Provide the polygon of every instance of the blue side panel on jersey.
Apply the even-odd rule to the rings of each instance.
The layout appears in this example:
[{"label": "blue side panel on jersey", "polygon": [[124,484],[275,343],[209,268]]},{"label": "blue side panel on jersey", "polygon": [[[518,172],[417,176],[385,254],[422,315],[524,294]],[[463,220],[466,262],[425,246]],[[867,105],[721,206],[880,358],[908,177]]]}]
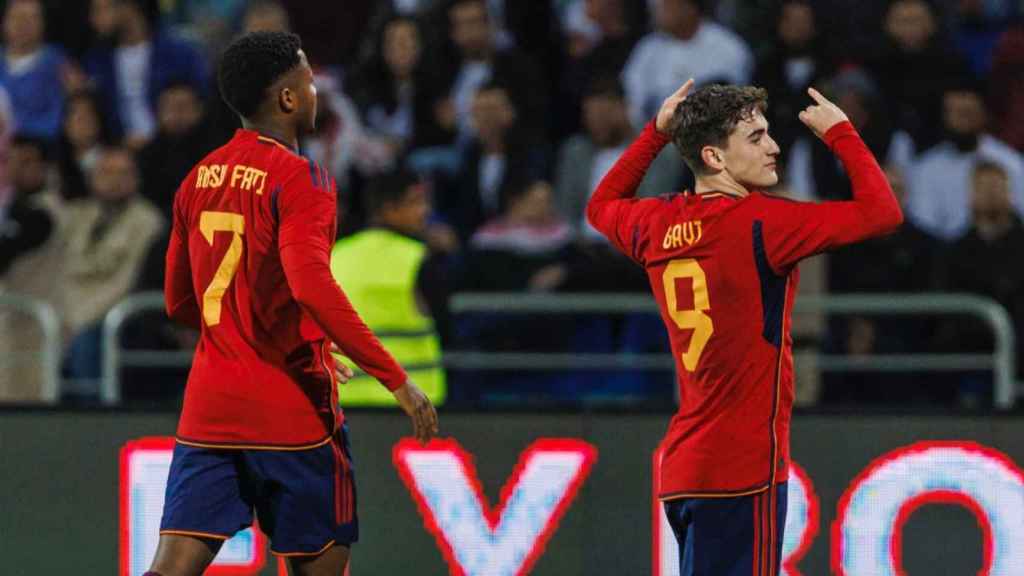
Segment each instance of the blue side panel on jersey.
[{"label": "blue side panel on jersey", "polygon": [[278,197],[282,189],[282,185],[278,183],[274,188],[271,193],[270,201],[271,207],[272,216],[275,223],[279,221]]},{"label": "blue side panel on jersey", "polygon": [[755,219],[752,230],[754,255],[759,277],[762,302],[763,322],[763,337],[776,347],[780,347],[782,339],[783,317],[786,294],[786,277],[776,275],[769,264],[767,257],[763,235],[763,222]]}]

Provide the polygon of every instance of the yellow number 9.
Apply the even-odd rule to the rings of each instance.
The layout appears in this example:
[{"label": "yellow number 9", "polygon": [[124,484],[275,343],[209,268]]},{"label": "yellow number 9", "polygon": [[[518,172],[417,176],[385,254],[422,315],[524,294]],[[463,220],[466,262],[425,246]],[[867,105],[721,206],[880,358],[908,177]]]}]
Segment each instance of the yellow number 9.
[{"label": "yellow number 9", "polygon": [[[668,313],[680,330],[693,330],[688,350],[682,355],[683,366],[691,373],[695,370],[704,348],[714,331],[712,319],[706,313],[710,308],[706,276],[704,271],[695,259],[682,259],[670,261],[663,274],[663,283]],[[688,310],[678,310],[676,287],[676,279],[691,277],[694,307]]]},{"label": "yellow number 9", "polygon": [[212,248],[214,241],[215,232],[232,232],[232,240],[226,253],[217,269],[211,282],[203,295],[203,316],[205,323],[209,326],[214,326],[220,323],[221,311],[221,301],[239,265],[243,250],[244,219],[243,215],[235,213],[210,211],[203,211],[200,216],[200,230],[203,236]]}]

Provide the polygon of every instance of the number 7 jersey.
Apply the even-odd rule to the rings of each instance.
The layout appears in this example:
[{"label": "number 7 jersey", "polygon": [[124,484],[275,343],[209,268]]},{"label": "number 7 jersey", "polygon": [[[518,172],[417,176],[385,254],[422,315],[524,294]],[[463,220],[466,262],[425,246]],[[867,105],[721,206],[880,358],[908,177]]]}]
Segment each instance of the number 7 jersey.
[{"label": "number 7 jersey", "polygon": [[393,390],[406,382],[406,375],[357,316],[329,271],[329,253],[336,229],[336,185],[326,170],[277,141],[249,130],[238,130],[232,140],[203,159],[187,176],[175,196],[172,233],[167,253],[165,295],[169,316],[201,331],[189,377],[178,432],[178,442],[192,445],[229,448],[304,449],[325,443],[342,423],[328,342],[333,341],[364,370]]},{"label": "number 7 jersey", "polygon": [[754,191],[743,198],[722,193],[680,194],[637,200],[633,195],[651,161],[669,140],[649,125],[600,184],[588,206],[588,218],[618,249],[645,268],[676,359],[680,403],[662,443],[663,457],[658,493],[663,500],[686,497],[726,497],[757,493],[788,479],[790,418],[793,399],[793,365],[790,329],[792,308],[799,278],[796,262],[812,254],[894,230],[903,217],[881,170],[849,122],[840,124],[825,134],[826,143],[840,156],[853,180],[854,201],[817,204],[791,201]]}]

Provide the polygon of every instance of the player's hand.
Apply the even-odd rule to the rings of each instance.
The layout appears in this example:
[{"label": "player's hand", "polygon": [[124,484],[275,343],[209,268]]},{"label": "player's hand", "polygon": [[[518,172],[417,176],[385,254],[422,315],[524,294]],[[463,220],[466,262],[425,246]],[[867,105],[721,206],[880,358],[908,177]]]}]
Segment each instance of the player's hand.
[{"label": "player's hand", "polygon": [[693,78],[690,78],[674,93],[665,100],[656,118],[655,125],[656,130],[663,134],[669,134],[672,127],[672,122],[676,109],[680,103],[684,101],[694,84]]},{"label": "player's hand", "polygon": [[848,120],[847,115],[837,106],[812,87],[808,87],[808,93],[815,102],[799,113],[798,118],[812,130],[817,137],[822,138],[825,133],[836,124]]},{"label": "player's hand", "polygon": [[438,434],[438,418],[435,409],[426,395],[411,381],[407,381],[404,385],[397,389],[393,393],[400,406],[409,416],[413,423],[414,433],[417,439],[425,446],[432,438]]},{"label": "player's hand", "polygon": [[[354,373],[352,369],[336,358],[335,359],[335,378],[338,383],[345,384],[354,377]],[[342,351],[333,341],[330,346],[329,351],[333,355],[343,355]]]}]

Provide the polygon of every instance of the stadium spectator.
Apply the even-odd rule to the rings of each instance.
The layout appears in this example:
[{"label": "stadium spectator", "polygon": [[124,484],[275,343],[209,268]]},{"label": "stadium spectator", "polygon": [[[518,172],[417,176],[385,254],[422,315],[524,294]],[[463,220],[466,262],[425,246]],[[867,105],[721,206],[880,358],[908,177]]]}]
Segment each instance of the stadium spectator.
[{"label": "stadium spectator", "polygon": [[177,0],[162,4],[162,19],[163,23],[194,43],[201,49],[206,60],[215,61],[243,19],[255,6],[265,4],[262,0],[251,1],[245,0]]},{"label": "stadium spectator", "polygon": [[923,151],[935,144],[942,138],[942,100],[940,96],[949,77],[956,77],[966,73],[966,65],[938,33],[938,18],[934,7],[928,0],[895,0],[889,4],[883,24],[884,40],[874,56],[868,58],[867,67],[880,84],[886,107],[890,111],[897,128],[906,131],[914,141],[917,151]]},{"label": "stadium spectator", "polygon": [[[59,314],[62,309],[61,291],[64,271],[60,243],[63,227],[62,202],[56,189],[49,185],[51,169],[47,143],[39,138],[23,135],[15,135],[7,152],[7,167],[13,198],[0,217],[0,293],[22,294],[39,299],[53,306]],[[3,310],[0,314],[0,356],[6,360],[0,363],[0,401],[38,400],[42,391],[43,374],[37,358],[42,346],[42,334],[37,323],[28,317]]]},{"label": "stadium spectator", "polygon": [[475,135],[463,151],[460,171],[454,184],[439,201],[439,207],[454,223],[461,239],[468,239],[481,224],[503,212],[512,183],[521,178],[541,178],[545,175],[547,159],[540,147],[533,144],[521,128],[518,111],[514,106],[505,87],[490,81],[474,94],[471,114]]},{"label": "stadium spectator", "polygon": [[67,200],[81,198],[88,195],[87,174],[92,170],[102,146],[110,141],[101,114],[101,105],[93,92],[82,91],[70,94],[65,104],[64,115],[61,133],[57,143],[57,161],[60,178],[60,194]]},{"label": "stadium spectator", "polygon": [[45,24],[43,7],[39,0],[12,0],[7,2],[3,17],[3,54],[0,60],[0,83],[7,91],[12,101],[17,129],[21,133],[51,140],[56,138],[60,130],[65,82],[72,83],[77,76],[60,48],[44,43],[44,32]]},{"label": "stadium spectator", "polygon": [[524,53],[514,46],[502,46],[498,40],[486,0],[449,0],[445,5],[449,35],[447,53],[441,59],[442,66],[447,66],[445,87],[435,100],[435,119],[442,128],[458,133],[464,139],[471,137],[474,132],[472,120],[475,94],[480,87],[489,82],[498,82],[507,87],[507,93],[517,112],[517,124],[535,137],[544,134],[546,122],[547,91],[538,68]]},{"label": "stadium spectator", "polygon": [[461,288],[469,291],[551,291],[557,289],[566,279],[568,270],[563,263],[572,245],[573,229],[555,210],[551,185],[543,180],[520,182],[511,188],[506,210],[487,222],[474,233],[469,243],[466,266],[466,273]]},{"label": "stadium spectator", "polygon": [[425,45],[419,22],[412,17],[399,15],[384,19],[373,38],[372,45],[349,85],[368,133],[383,143],[393,158],[413,146],[433,144],[445,140],[434,120],[431,101],[431,66],[425,64],[424,53]]},{"label": "stadium spectator", "polygon": [[995,135],[1019,151],[1024,153],[1024,22],[1008,28],[1000,38],[995,48],[991,73],[989,77],[988,91],[992,100],[993,123],[992,128]]},{"label": "stadium spectator", "polygon": [[215,147],[204,122],[204,107],[199,95],[191,84],[179,82],[167,85],[161,92],[158,99],[157,116],[158,129],[155,135],[138,154],[138,161],[141,177],[141,192],[152,204],[160,210],[167,221],[171,220],[174,193],[193,166]]},{"label": "stadium spectator", "polygon": [[102,150],[90,175],[91,196],[70,204],[67,211],[67,229],[63,268],[67,276],[64,292],[65,302],[65,321],[72,340],[67,353],[65,371],[76,383],[66,391],[73,397],[94,397],[98,389],[88,383],[99,377],[101,357],[100,323],[107,312],[130,292],[135,285],[145,257],[153,241],[161,235],[166,225],[159,211],[139,194],[139,173],[131,150],[124,147],[111,147]]},{"label": "stadium spectator", "polygon": [[[331,273],[348,296],[354,308],[436,406],[443,403],[446,395],[445,375],[441,365],[439,333],[446,332],[449,277],[446,255],[432,251],[427,241],[430,200],[426,186],[411,173],[397,172],[380,176],[371,182],[366,192],[370,216],[370,227],[335,243],[331,255]],[[371,377],[363,375],[352,378],[339,394],[343,405],[397,405],[392,395]]]},{"label": "stadium spectator", "polygon": [[988,115],[981,88],[977,83],[967,80],[950,86],[943,94],[943,125],[946,135],[943,141],[920,156],[908,173],[908,214],[923,229],[945,240],[955,240],[964,234],[970,226],[970,196],[972,167],[981,159],[991,160],[1002,166],[1007,173],[1013,206],[1020,210],[1024,209],[1024,161],[1019,153],[987,133]]},{"label": "stadium spectator", "polygon": [[288,12],[278,0],[255,0],[247,4],[242,20],[242,33],[258,31],[289,31],[291,27]]},{"label": "stadium spectator", "polygon": [[205,96],[208,82],[206,66],[199,52],[190,44],[160,29],[158,7],[155,0],[114,0],[114,36],[112,44],[97,46],[84,57],[84,68],[94,83],[105,106],[104,116],[112,135],[124,137],[127,144],[136,149],[141,148],[157,131],[157,101],[164,88],[173,83],[186,82],[193,86],[197,93]]},{"label": "stadium spectator", "polygon": [[355,64],[356,56],[365,31],[369,29],[370,20],[375,11],[380,0],[346,0],[342,2],[318,2],[314,5],[307,0],[280,0],[287,12],[289,28],[303,38],[303,49],[314,69],[340,67],[347,70]]},{"label": "stadium spectator", "polygon": [[775,36],[765,52],[758,58],[753,83],[768,90],[772,105],[768,113],[773,136],[782,151],[778,160],[785,166],[791,148],[798,138],[807,134],[796,115],[807,105],[806,89],[831,73],[832,65],[828,58],[814,7],[810,0],[786,0],[779,6],[775,19]]},{"label": "stadium spectator", "polygon": [[1002,7],[993,7],[992,2],[985,0],[961,0],[954,3],[954,30],[953,39],[958,51],[964,58],[974,76],[980,78],[985,77],[991,69],[993,51],[1005,26],[1006,15]]},{"label": "stadium spectator", "polygon": [[[1024,267],[1018,265],[1021,248],[1024,244],[1024,229],[1019,208],[1014,207],[1011,190],[1010,175],[1002,165],[994,162],[982,161],[974,166],[971,179],[970,209],[971,215],[970,228],[964,236],[955,242],[944,257],[943,288],[951,292],[966,292],[988,296],[1003,305],[1010,314],[1016,328],[1017,358],[1024,358]],[[992,350],[991,332],[974,318],[947,323],[943,335],[950,347],[958,352],[988,352]],[[978,376],[967,376],[962,381],[959,391],[961,404],[970,407],[977,407],[985,393]],[[1018,379],[1024,373],[1018,362]]]},{"label": "stadium spectator", "polygon": [[[583,101],[582,120],[585,131],[570,138],[561,145],[555,170],[555,204],[562,218],[571,225],[578,235],[592,241],[604,243],[604,239],[585,219],[585,206],[592,192],[635,135],[630,121],[622,87],[614,75],[595,79],[587,88]],[[640,196],[653,196],[679,189],[683,176],[682,165],[673,149],[666,149],[654,161],[639,192]]]},{"label": "stadium spectator", "polygon": [[[828,287],[830,291],[840,293],[920,293],[938,290],[941,285],[942,243],[909,220],[892,234],[872,239],[836,250],[828,259]],[[856,356],[890,353],[926,352],[933,350],[936,343],[932,335],[935,324],[932,318],[869,316],[837,316],[830,322],[833,333],[831,351]],[[885,375],[874,373],[829,373],[823,399],[827,403],[909,403],[937,398],[929,381],[934,375],[923,376],[916,374]],[[906,189],[903,175],[897,168],[889,167],[884,171],[897,200],[905,207]]]},{"label": "stadium spectator", "polygon": [[632,25],[628,19],[624,0],[586,0],[579,3],[586,18],[593,23],[594,29],[592,37],[579,32],[570,31],[568,37],[567,61],[562,72],[559,123],[565,126],[557,134],[571,134],[579,131],[581,103],[586,88],[598,78],[620,75],[631,52],[641,36],[640,30]]},{"label": "stadium spectator", "polygon": [[705,17],[707,0],[657,0],[655,12],[656,31],[649,33],[636,45],[623,70],[622,80],[630,107],[630,120],[638,131],[655,115],[664,99],[675,91],[688,78],[694,78],[698,85],[714,81],[744,84],[748,82],[753,72],[754,60],[749,48],[739,36]]},{"label": "stadium spectator", "polygon": [[9,96],[4,88],[0,85],[0,222],[4,219],[5,208],[13,199],[13,191],[10,185],[7,168],[8,164],[8,155],[11,139],[15,132],[14,115]]}]

